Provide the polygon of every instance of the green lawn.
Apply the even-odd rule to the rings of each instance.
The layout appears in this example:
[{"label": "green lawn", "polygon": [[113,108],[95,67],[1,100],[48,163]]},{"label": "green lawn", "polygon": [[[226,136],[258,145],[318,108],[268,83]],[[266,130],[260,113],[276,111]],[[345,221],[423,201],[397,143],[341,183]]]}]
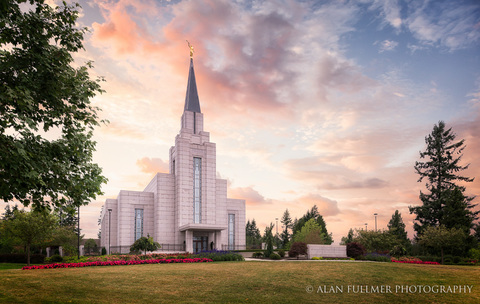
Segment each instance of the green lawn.
[{"label": "green lawn", "polygon": [[26,266],[26,264],[12,263],[0,263],[0,270],[15,269],[20,269],[24,266]]},{"label": "green lawn", "polygon": [[[480,267],[421,265],[386,263],[322,262],[318,261],[296,262],[225,262],[190,264],[166,264],[35,270],[0,270],[0,302],[5,303],[165,303],[177,302],[198,303],[210,302],[219,303],[480,303]],[[424,285],[432,287],[437,286],[472,286],[471,293],[406,293],[396,289],[396,285],[403,286]],[[391,292],[386,293],[354,293],[352,288],[358,289],[360,285],[380,288],[390,286]],[[334,286],[339,292],[342,287],[344,293],[321,293],[319,287],[323,290]],[[313,292],[306,292],[311,285]]]}]

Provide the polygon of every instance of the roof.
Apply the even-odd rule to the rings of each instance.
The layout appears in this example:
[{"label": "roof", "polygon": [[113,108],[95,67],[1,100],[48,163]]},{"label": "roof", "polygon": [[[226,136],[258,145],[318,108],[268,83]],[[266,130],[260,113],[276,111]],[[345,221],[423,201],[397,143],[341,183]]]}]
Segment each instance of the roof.
[{"label": "roof", "polygon": [[191,58],[190,61],[190,65],[188,79],[187,89],[186,94],[184,111],[189,111],[194,112],[201,113],[198,94],[197,89],[194,70],[193,62],[193,58]]}]

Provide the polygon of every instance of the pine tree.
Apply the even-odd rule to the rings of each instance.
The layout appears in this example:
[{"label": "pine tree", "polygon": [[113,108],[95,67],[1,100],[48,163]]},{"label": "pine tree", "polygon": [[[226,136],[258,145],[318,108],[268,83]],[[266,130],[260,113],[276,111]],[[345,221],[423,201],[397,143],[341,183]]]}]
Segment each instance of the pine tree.
[{"label": "pine tree", "polygon": [[282,248],[286,248],[286,246],[290,240],[290,235],[291,237],[289,230],[291,230],[293,226],[293,223],[289,213],[288,209],[286,209],[282,217],[281,222],[283,225],[284,229],[282,233],[281,234],[281,238]]},{"label": "pine tree", "polygon": [[349,243],[353,242],[354,233],[352,228],[350,228],[346,237],[342,237],[340,245],[347,245]]},{"label": "pine tree", "polygon": [[407,231],[406,233],[405,227],[406,227],[403,221],[401,214],[397,209],[392,216],[392,217],[387,226],[388,228],[389,233],[397,237],[400,241],[404,241],[408,242]]},{"label": "pine tree", "polygon": [[246,245],[251,248],[257,246],[261,244],[261,238],[260,231],[257,226],[256,223],[255,219],[251,220],[253,221],[248,220],[246,226]]},{"label": "pine tree", "polygon": [[325,234],[325,244],[330,244],[333,242],[332,235],[328,233],[325,222],[322,215],[319,214],[318,209],[316,205],[315,205],[309,210],[307,210],[306,214],[299,219],[295,220],[292,231],[292,237],[300,231],[305,224],[307,222],[311,219],[314,218],[315,220],[320,226]]},{"label": "pine tree", "polygon": [[432,133],[428,135],[425,139],[427,146],[425,151],[420,153],[420,158],[426,161],[416,162],[415,167],[416,172],[420,175],[418,182],[422,182],[426,178],[427,180],[426,187],[429,193],[420,192],[420,198],[424,205],[413,207],[409,207],[410,213],[415,213],[416,217],[414,225],[414,229],[417,233],[417,238],[422,233],[425,228],[430,226],[449,225],[454,222],[462,222],[462,230],[469,231],[479,212],[473,212],[471,202],[474,198],[465,196],[465,187],[455,184],[458,182],[472,182],[474,178],[464,177],[457,173],[464,170],[469,166],[461,166],[460,162],[464,148],[464,139],[455,142],[456,135],[452,131],[452,129],[446,129],[444,121],[439,121],[438,125],[434,126]]}]

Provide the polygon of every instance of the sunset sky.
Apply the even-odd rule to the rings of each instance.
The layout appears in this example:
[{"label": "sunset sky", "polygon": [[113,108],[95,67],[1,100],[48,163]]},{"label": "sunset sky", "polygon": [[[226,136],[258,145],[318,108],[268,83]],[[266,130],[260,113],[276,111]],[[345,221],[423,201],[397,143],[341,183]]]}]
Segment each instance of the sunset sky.
[{"label": "sunset sky", "polygon": [[480,5],[477,1],[391,1],[375,0],[345,1],[247,1],[215,0],[187,1],[83,0],[79,25],[90,29],[84,40],[85,50],[75,55],[78,65],[93,59],[92,77],[103,76],[105,93],[94,98],[94,104],[102,109],[101,117],[111,122],[95,130],[96,152],[93,157],[109,180],[102,188],[105,194],[81,209],[81,228],[87,238],[97,236],[100,209],[106,198],[115,198],[120,190],[143,190],[155,173],[168,171],[168,152],[179,129],[184,104],[189,62],[188,40],[195,48],[194,63],[200,102],[205,121],[204,127],[217,147],[217,176],[229,180],[228,197],[246,199],[247,218],[256,220],[261,230],[288,209],[293,218],[300,217],[316,203],[337,245],[350,228],[374,228],[374,213],[378,213],[378,229],[385,229],[393,213],[398,209],[412,238],[413,216],[409,214],[408,206],[420,204],[419,191],[426,187],[418,181],[413,167],[425,145],[424,138],[441,119],[466,143],[462,164],[472,164],[463,174],[477,179],[467,185],[467,194],[480,196]]}]

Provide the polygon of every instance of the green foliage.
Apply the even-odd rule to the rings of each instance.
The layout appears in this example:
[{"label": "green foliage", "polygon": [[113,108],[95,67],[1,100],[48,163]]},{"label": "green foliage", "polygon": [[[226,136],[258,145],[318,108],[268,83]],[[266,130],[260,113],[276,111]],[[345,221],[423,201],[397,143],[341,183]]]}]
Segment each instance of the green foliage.
[{"label": "green foliage", "polygon": [[359,257],[360,260],[364,260],[382,262],[391,262],[391,258],[389,255],[374,253],[369,253],[365,255]]},{"label": "green foliage", "polygon": [[270,226],[267,226],[265,229],[264,240],[266,244],[266,248],[264,254],[265,257],[269,257],[273,252],[273,244],[274,240],[272,232],[274,226],[271,222]]},{"label": "green foliage", "polygon": [[392,216],[392,217],[387,226],[389,234],[390,234],[396,237],[396,238],[402,245],[406,245],[410,243],[409,239],[408,239],[406,230],[405,229],[406,227],[403,221],[401,214],[397,209]]},{"label": "green foliage", "polygon": [[426,187],[429,193],[420,192],[420,197],[423,206],[409,207],[410,213],[416,214],[414,229],[419,237],[427,227],[443,225],[447,228],[458,227],[468,234],[473,226],[473,221],[478,218],[479,211],[472,211],[473,206],[471,202],[474,197],[468,197],[464,195],[465,187],[457,185],[456,183],[472,182],[474,178],[470,178],[459,175],[458,172],[468,169],[468,165],[462,167],[459,163],[461,159],[464,148],[464,140],[455,142],[456,135],[453,133],[451,128],[447,130],[444,122],[440,121],[433,129],[432,133],[428,135],[425,139],[427,146],[425,151],[420,153],[420,158],[426,160],[423,162],[416,162],[415,167],[416,172],[420,176],[418,182],[422,182],[425,177],[427,180]]},{"label": "green foliage", "polygon": [[15,199],[25,206],[32,204],[35,209],[49,208],[51,204],[59,206],[72,202],[75,206],[84,205],[101,193],[101,184],[107,181],[102,175],[100,167],[92,162],[92,155],[96,143],[92,140],[94,127],[99,125],[98,108],[91,105],[90,99],[102,91],[98,81],[91,81],[88,71],[93,65],[88,61],[85,66],[73,67],[74,61],[72,54],[83,48],[82,41],[86,28],[76,28],[78,13],[78,4],[74,6],[64,5],[55,9],[43,1],[29,1],[31,6],[21,6],[23,0],[10,0],[0,16],[0,199],[8,202]]},{"label": "green foliage", "polygon": [[[7,254],[0,254],[0,263],[27,263],[27,259],[28,259],[27,255],[22,253],[11,253]],[[45,257],[45,255],[41,254],[32,254],[31,253],[30,258],[31,263],[37,264],[41,264],[44,263]]]},{"label": "green foliage", "polygon": [[319,214],[318,209],[316,205],[314,205],[311,209],[306,212],[306,214],[299,219],[294,221],[292,232],[293,236],[292,238],[292,242],[297,241],[295,240],[294,239],[296,234],[301,231],[302,227],[311,219],[314,219],[321,228],[323,233],[324,233],[324,243],[321,244],[331,244],[333,241],[331,234],[328,234],[327,227],[326,229],[326,224],[322,216]]},{"label": "green foliage", "polygon": [[278,249],[278,253],[281,258],[284,258],[285,256],[285,250],[284,249],[280,249],[279,251]]},{"label": "green foliage", "polygon": [[303,242],[309,244],[325,244],[326,237],[321,227],[315,219],[312,218],[306,222],[303,226],[300,231],[295,234],[292,239],[293,242]]},{"label": "green foliage", "polygon": [[274,252],[271,254],[270,254],[269,258],[273,260],[279,260],[281,259],[280,255]]},{"label": "green foliage", "polygon": [[61,256],[57,254],[53,255],[51,257],[45,258],[45,263],[62,263],[64,261],[62,256]]},{"label": "green foliage", "polygon": [[207,258],[211,259],[216,262],[221,261],[244,261],[244,259],[242,255],[234,252],[228,251],[223,251],[213,250],[211,251],[206,251],[191,255],[191,257],[200,258]]},{"label": "green foliage", "polygon": [[468,257],[469,257],[480,262],[480,248],[471,248],[468,252]]},{"label": "green foliage", "polygon": [[105,247],[102,247],[101,253],[103,257],[104,254],[105,256],[107,252]]},{"label": "green foliage", "polygon": [[353,242],[354,233],[352,228],[350,228],[346,237],[342,237],[340,245],[345,245],[349,243]]},{"label": "green foliage", "polygon": [[308,248],[306,243],[300,242],[296,242],[294,243],[293,243],[289,251],[289,257],[297,257],[298,260],[299,255],[306,255],[307,253]]},{"label": "green foliage", "polygon": [[260,232],[256,224],[256,222],[254,218],[251,223],[248,219],[246,226],[246,244],[247,248],[255,248],[260,247],[262,242]]},{"label": "green foliage", "polygon": [[354,238],[354,242],[357,242],[363,245],[368,252],[388,252],[394,248],[399,242],[396,237],[396,236],[391,234],[387,231],[359,230]]},{"label": "green foliage", "polygon": [[148,237],[142,237],[138,239],[131,245],[130,250],[132,252],[137,252],[142,251],[146,254],[147,251],[154,251],[160,248],[160,244],[154,241],[153,238],[148,235],[146,236]]},{"label": "green foliage", "polygon": [[254,252],[252,255],[253,258],[262,258],[263,256],[263,252]]},{"label": "green foliage", "polygon": [[55,223],[55,219],[51,214],[44,212],[31,211],[29,212],[16,210],[12,217],[4,222],[5,233],[17,239],[19,243],[25,246],[27,255],[27,265],[30,265],[30,250],[33,245],[43,245],[46,240],[51,236]]},{"label": "green foliage", "polygon": [[290,232],[293,227],[293,222],[290,216],[288,209],[286,209],[282,217],[281,222],[283,225],[283,230],[280,236],[281,240],[281,248],[285,248],[287,247],[290,240],[291,236]]},{"label": "green foliage", "polygon": [[461,246],[465,240],[466,236],[462,229],[452,228],[447,228],[443,226],[433,227],[431,226],[424,229],[422,235],[418,238],[418,244],[433,248],[436,250],[441,252],[442,264],[444,263],[444,250],[450,248]]},{"label": "green foliage", "polygon": [[322,257],[312,257],[312,260],[324,260],[324,258]]},{"label": "green foliage", "polygon": [[65,255],[70,256],[76,255],[78,252],[78,237],[75,227],[63,226],[58,226],[53,230],[52,234],[53,238],[49,243],[50,246],[62,246],[64,251]]},{"label": "green foliage", "polygon": [[97,247],[97,245],[95,241],[96,240],[94,240],[90,238],[91,239],[86,240],[84,244],[84,248],[88,249],[92,249],[96,247]]}]

